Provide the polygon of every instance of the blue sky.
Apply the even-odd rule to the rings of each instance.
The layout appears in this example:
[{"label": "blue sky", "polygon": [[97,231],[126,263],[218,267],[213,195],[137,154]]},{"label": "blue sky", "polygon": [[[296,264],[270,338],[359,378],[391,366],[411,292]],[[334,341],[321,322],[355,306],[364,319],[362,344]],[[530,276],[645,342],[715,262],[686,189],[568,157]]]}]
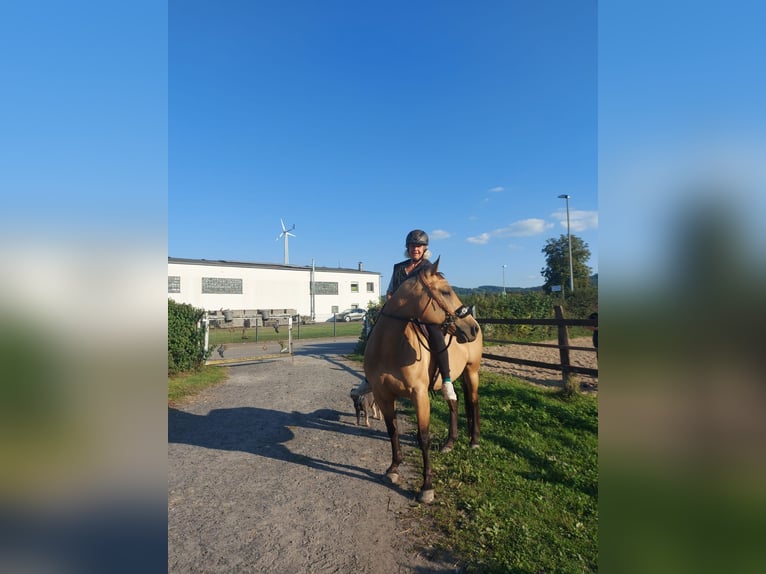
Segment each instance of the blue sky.
[{"label": "blue sky", "polygon": [[[593,251],[606,322],[614,298],[637,301],[626,285],[644,295],[670,274],[681,232],[702,199],[717,204],[748,271],[746,294],[762,285],[766,247],[766,149],[763,2],[625,0],[599,1],[597,31],[594,3],[577,1],[417,2],[408,3],[263,1],[235,2],[69,0],[65,3],[21,0],[3,3],[0,15],[0,189],[4,201],[0,210],[0,307],[5,321],[28,325],[42,358],[68,357],[59,372],[76,376],[76,384],[61,385],[61,406],[84,405],[96,415],[77,417],[71,437],[86,431],[121,447],[88,458],[88,477],[76,493],[76,478],[40,493],[65,492],[76,530],[92,540],[71,500],[87,500],[89,513],[105,499],[138,501],[137,496],[119,497],[127,484],[144,486],[131,472],[154,473],[156,488],[145,500],[161,521],[141,531],[164,533],[166,478],[166,304],[167,256],[280,262],[279,218],[296,225],[291,263],[355,266],[358,261],[386,276],[401,254],[403,237],[414,226],[450,234],[432,243],[454,285],[500,284],[502,264],[507,264],[507,286],[539,284],[544,239],[564,232],[561,193],[570,193],[574,224],[599,213],[599,228],[576,229]],[[636,349],[627,370],[647,356],[646,349],[617,343],[622,331],[613,321],[601,356],[612,340],[614,378],[603,423],[637,419],[632,373],[621,372],[619,348]],[[710,385],[702,377],[706,397],[726,383],[727,409],[740,387],[727,376]],[[707,402],[699,420],[732,421],[749,409],[716,414]],[[50,469],[50,444],[28,455]],[[704,461],[705,445],[695,445],[683,460]],[[713,365],[709,373],[746,373],[739,367]],[[689,281],[678,291],[681,302],[701,285]],[[742,445],[753,444],[751,433],[731,449],[728,469]],[[622,461],[604,446],[599,461],[606,464]],[[689,330],[663,315],[661,329]],[[733,334],[728,319],[711,340]],[[716,348],[714,362],[738,356]],[[753,319],[762,307],[762,298],[750,301]],[[652,394],[665,385],[643,385],[637,390]],[[620,419],[621,402],[636,412]],[[691,378],[697,391],[703,360]],[[150,453],[145,464],[136,464],[135,453]],[[658,539],[675,541],[671,532],[659,531]],[[611,399],[627,387],[628,401]],[[140,407],[126,389],[138,389]],[[720,302],[728,315],[734,301]],[[740,394],[748,401],[760,388]]]},{"label": "blue sky", "polygon": [[415,227],[430,233],[432,257],[442,256],[441,268],[454,286],[488,285],[540,286],[545,240],[567,233],[565,202],[556,196],[569,193],[571,230],[591,247],[591,269],[598,272],[597,119],[597,18],[595,2],[363,2],[211,2],[194,0],[169,3],[168,255],[181,257],[281,263],[280,218],[295,229],[289,244],[290,264],[353,267],[362,261],[365,269],[381,272],[385,284],[393,264],[403,258],[404,236]]}]

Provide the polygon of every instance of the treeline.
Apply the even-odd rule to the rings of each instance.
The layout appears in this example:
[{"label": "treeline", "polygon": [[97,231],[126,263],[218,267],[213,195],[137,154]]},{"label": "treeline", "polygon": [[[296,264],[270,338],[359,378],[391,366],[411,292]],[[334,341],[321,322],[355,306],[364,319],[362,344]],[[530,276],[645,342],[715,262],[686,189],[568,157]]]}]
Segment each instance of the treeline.
[{"label": "treeline", "polygon": [[[598,289],[591,287],[576,291],[563,299],[560,293],[546,294],[542,290],[519,293],[483,293],[459,295],[464,304],[473,307],[476,318],[503,319],[515,318],[532,319],[555,319],[554,306],[562,305],[565,317],[571,319],[587,319],[594,310],[598,297]],[[557,337],[555,326],[514,325],[486,325],[484,329],[485,337],[500,338],[511,338],[521,340],[539,340]]]},{"label": "treeline", "polygon": [[[535,319],[555,319],[554,306],[562,305],[565,317],[569,319],[587,319],[594,310],[598,299],[598,289],[591,287],[579,290],[563,299],[560,293],[546,294],[540,289],[514,293],[510,292],[503,293],[483,292],[462,294],[456,293],[463,303],[473,309],[476,319],[508,319],[512,318]],[[485,338],[508,339],[523,341],[539,341],[557,338],[557,328],[553,326],[523,325],[485,325],[483,329]],[[368,307],[368,318],[374,323],[382,307],[381,304]],[[363,331],[355,352],[363,355],[366,344],[366,335]]]},{"label": "treeline", "polygon": [[[538,286],[525,288],[521,287],[504,287],[493,285],[486,285],[473,288],[466,288],[453,286],[453,289],[458,296],[462,298],[472,295],[487,294],[502,294],[504,290],[508,293],[521,293],[542,292],[545,290],[543,286]],[[598,273],[591,275],[588,279],[588,285],[592,288],[598,289]]]}]

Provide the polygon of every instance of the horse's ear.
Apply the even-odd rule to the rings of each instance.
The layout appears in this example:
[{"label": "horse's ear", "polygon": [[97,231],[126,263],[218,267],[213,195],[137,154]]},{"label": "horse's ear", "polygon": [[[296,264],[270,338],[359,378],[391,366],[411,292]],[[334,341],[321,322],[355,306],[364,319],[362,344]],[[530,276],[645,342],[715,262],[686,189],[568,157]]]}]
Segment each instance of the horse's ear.
[{"label": "horse's ear", "polygon": [[436,260],[433,265],[432,271],[435,275],[438,272],[438,268],[440,260],[440,255]]}]

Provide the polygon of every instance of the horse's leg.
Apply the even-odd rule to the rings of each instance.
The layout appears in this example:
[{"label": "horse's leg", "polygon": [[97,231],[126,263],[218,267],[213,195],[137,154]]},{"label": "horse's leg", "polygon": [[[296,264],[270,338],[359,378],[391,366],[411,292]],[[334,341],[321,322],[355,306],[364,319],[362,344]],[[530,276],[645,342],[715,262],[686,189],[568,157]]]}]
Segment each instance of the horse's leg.
[{"label": "horse's leg", "polygon": [[479,380],[478,369],[472,371],[467,368],[464,372],[462,378],[467,424],[471,448],[479,448],[480,423],[479,404],[478,390]]},{"label": "horse's leg", "polygon": [[430,401],[427,386],[424,386],[422,391],[417,391],[413,397],[413,401],[417,416],[418,435],[418,439],[422,453],[423,463],[423,483],[420,492],[418,496],[418,500],[423,503],[431,503],[434,499],[434,493],[432,483],[432,469],[430,461],[430,434],[429,430],[430,420]]},{"label": "horse's leg", "polygon": [[392,453],[392,460],[391,464],[385,473],[386,477],[393,483],[398,483],[399,479],[398,468],[403,460],[403,457],[400,445],[396,415],[396,405],[395,400],[389,403],[385,401],[379,406],[382,412],[391,445]]},{"label": "horse's leg", "polygon": [[447,453],[453,450],[455,441],[457,440],[458,432],[458,419],[459,409],[457,400],[447,400],[449,411],[449,430],[447,440],[441,451],[443,453]]}]

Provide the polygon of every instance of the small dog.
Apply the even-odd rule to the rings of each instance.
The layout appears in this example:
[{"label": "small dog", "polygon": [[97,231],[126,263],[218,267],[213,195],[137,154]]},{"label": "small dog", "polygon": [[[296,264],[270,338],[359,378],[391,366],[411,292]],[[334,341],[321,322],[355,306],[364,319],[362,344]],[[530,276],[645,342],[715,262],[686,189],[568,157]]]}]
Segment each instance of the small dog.
[{"label": "small dog", "polygon": [[354,404],[357,420],[357,426],[361,425],[361,419],[364,415],[365,426],[370,427],[369,418],[370,417],[380,420],[382,417],[379,409],[374,399],[371,387],[365,378],[359,386],[351,390],[350,395]]}]

